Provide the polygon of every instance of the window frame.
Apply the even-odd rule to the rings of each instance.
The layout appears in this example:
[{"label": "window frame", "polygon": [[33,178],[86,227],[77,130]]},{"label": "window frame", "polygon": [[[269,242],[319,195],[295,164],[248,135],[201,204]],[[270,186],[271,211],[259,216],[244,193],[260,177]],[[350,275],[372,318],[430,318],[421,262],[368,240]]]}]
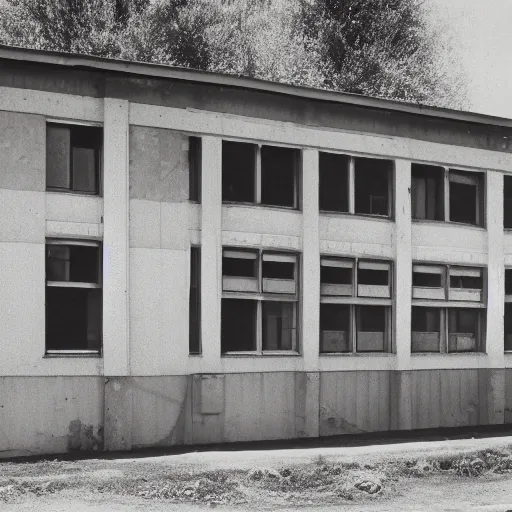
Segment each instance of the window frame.
[{"label": "window frame", "polygon": [[[423,294],[424,287],[418,287],[412,286],[411,297],[411,307],[437,308],[440,312],[440,333],[439,350],[434,351],[424,350],[414,350],[414,332],[411,325],[411,354],[440,354],[448,353],[452,354],[467,353],[486,353],[486,334],[487,290],[487,267],[461,264],[413,261],[412,270],[413,276],[415,268],[425,269],[429,267],[433,269],[442,269],[441,287],[432,288],[439,291],[435,294]],[[469,351],[449,351],[449,321],[450,311],[472,309],[478,310],[478,337],[475,350]],[[468,275],[478,271],[482,284],[478,299],[475,293],[471,299],[472,288],[469,295],[464,292],[454,295],[453,290],[458,291],[462,289],[450,286],[451,269],[457,274]]]},{"label": "window frame", "polygon": [[[104,144],[104,128],[103,123],[46,118],[45,127],[45,192],[81,195],[92,197],[103,197],[104,174],[103,170]],[[70,151],[69,157],[70,165],[69,169],[70,173],[70,188],[49,187],[47,183],[48,170],[46,162],[48,149],[47,144],[47,137],[48,125],[54,125],[58,127],[67,128],[71,129],[70,136],[70,140],[72,140],[72,130],[80,127],[85,128],[96,128],[101,129],[101,135],[98,149],[96,179],[96,186],[94,192],[81,191],[72,189],[73,178],[72,151]],[[72,144],[69,149],[73,149]]]},{"label": "window frame", "polygon": [[[512,294],[507,294],[505,288],[504,298],[505,308],[507,304],[512,304]],[[506,347],[506,342],[507,334],[505,330],[505,324],[504,326],[504,352],[507,353],[512,353],[512,346],[508,351],[505,347]],[[507,271],[512,272],[512,266],[507,266],[506,264],[504,271],[504,282],[506,279],[506,275]],[[508,334],[511,338],[511,346],[512,344],[512,333]],[[505,315],[506,311],[504,308],[504,324],[505,322]]]},{"label": "window frame", "polygon": [[[255,350],[247,351],[240,351],[236,350],[222,351],[222,338],[221,342],[221,356],[235,356],[296,355],[300,355],[300,319],[301,315],[300,302],[300,282],[301,274],[300,267],[301,261],[300,252],[270,248],[236,247],[232,246],[222,246],[222,258],[225,252],[257,253],[257,260],[256,279],[258,284],[257,291],[245,291],[224,289],[224,275],[221,271],[222,294],[220,300],[225,299],[252,300],[256,302],[256,318],[255,322],[256,328],[255,337],[256,345]],[[289,302],[294,304],[293,316],[295,320],[295,334],[294,347],[290,350],[263,350],[263,303],[268,301],[283,302]],[[295,259],[294,275],[295,287],[295,293],[283,293],[263,290],[263,258],[265,254],[276,255]]]},{"label": "window frame", "polygon": [[[45,269],[45,296],[47,288],[68,288],[91,289],[98,289],[103,290],[103,245],[100,240],[70,239],[60,238],[46,238],[45,243],[45,268],[47,262],[49,245],[58,246],[70,246],[93,247],[97,248],[98,256],[98,283],[84,282],[56,281],[48,281]],[[58,350],[54,349],[48,349],[46,317],[47,311],[46,298],[45,301],[45,356],[101,356],[103,349],[103,310],[100,321],[100,337],[98,350],[80,349],[79,350],[63,349]],[[103,291],[102,292],[102,303],[103,301]]]},{"label": "window frame", "polygon": [[[486,229],[487,222],[486,215],[486,198],[487,176],[485,170],[478,170],[447,166],[433,163],[417,162],[411,162],[411,180],[412,182],[413,165],[429,166],[434,168],[443,170],[442,184],[443,188],[443,197],[438,199],[442,202],[443,219],[422,219],[414,217],[414,206],[411,196],[411,218],[413,222],[424,223],[448,223],[457,226],[473,226],[471,227]],[[476,213],[476,224],[450,220],[450,182],[461,183],[471,178],[460,175],[462,173],[467,174],[472,173],[476,182],[476,202],[477,206]]]},{"label": "window frame", "polygon": [[[254,206],[292,211],[302,211],[302,171],[303,153],[302,148],[294,146],[290,146],[278,143],[266,144],[259,142],[227,138],[223,138],[221,142],[226,142],[246,144],[252,144],[255,153],[254,162],[254,201],[237,201],[221,199],[222,205],[235,205]],[[276,147],[289,149],[295,151],[294,172],[294,188],[293,192],[294,198],[294,206],[276,205],[262,203],[262,164],[261,151],[263,146]]]},{"label": "window frame", "polygon": [[[320,259],[320,268],[323,262],[337,261],[341,264],[348,265],[343,268],[352,268],[352,295],[339,293],[333,294],[334,289],[327,287],[320,279],[320,308],[325,304],[349,305],[350,325],[350,330],[348,334],[348,351],[322,352],[322,324],[319,325],[319,352],[320,356],[368,354],[372,355],[393,353],[394,348],[393,331],[394,291],[394,266],[392,260],[376,258],[336,256],[329,254],[321,254]],[[378,306],[385,307],[386,320],[384,347],[384,351],[369,351],[357,350],[358,309],[365,306]],[[358,277],[358,271],[360,262],[367,264],[386,265],[388,269],[388,281],[389,297],[362,295],[359,290]]]},{"label": "window frame", "polygon": [[[366,218],[382,219],[394,221],[394,208],[395,204],[394,195],[394,187],[396,172],[396,163],[395,159],[370,155],[357,155],[348,153],[332,151],[320,151],[319,153],[331,154],[343,156],[348,158],[348,167],[347,171],[348,177],[347,189],[348,197],[348,211],[332,210],[326,210],[321,208],[320,203],[321,194],[320,193],[320,157],[318,166],[319,180],[319,210],[321,214],[338,215],[348,215]],[[391,167],[388,173],[387,207],[388,213],[385,215],[366,213],[355,213],[356,196],[355,177],[355,164],[357,158],[372,159],[382,161],[386,161],[391,163]]]}]

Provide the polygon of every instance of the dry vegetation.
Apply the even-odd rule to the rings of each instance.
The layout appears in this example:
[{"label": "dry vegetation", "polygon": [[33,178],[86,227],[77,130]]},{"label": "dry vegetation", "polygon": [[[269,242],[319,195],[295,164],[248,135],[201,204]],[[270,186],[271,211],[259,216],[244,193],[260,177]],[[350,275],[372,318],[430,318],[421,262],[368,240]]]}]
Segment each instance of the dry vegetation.
[{"label": "dry vegetation", "polygon": [[13,503],[17,501],[71,490],[86,493],[101,493],[106,497],[119,496],[186,504],[231,505],[254,505],[272,507],[329,504],[366,501],[390,497],[399,492],[401,485],[408,479],[444,475],[466,479],[512,472],[512,448],[505,450],[492,450],[443,458],[429,458],[409,460],[387,460],[372,464],[361,465],[357,463],[329,463],[320,457],[314,464],[282,467],[278,469],[260,468],[249,470],[233,470],[199,471],[159,464],[156,457],[154,462],[84,461],[63,462],[58,460],[26,463],[11,462],[0,464],[0,503]]}]

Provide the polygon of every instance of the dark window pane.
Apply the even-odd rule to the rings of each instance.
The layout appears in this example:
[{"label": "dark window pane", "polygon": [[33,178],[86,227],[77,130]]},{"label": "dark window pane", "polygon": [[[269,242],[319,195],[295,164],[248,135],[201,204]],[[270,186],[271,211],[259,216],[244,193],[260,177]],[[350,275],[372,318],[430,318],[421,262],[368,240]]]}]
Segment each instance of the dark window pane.
[{"label": "dark window pane", "polygon": [[365,285],[376,285],[387,286],[389,283],[389,272],[386,270],[382,270],[366,269],[358,268],[358,284]]},{"label": "dark window pane", "polygon": [[482,289],[482,277],[462,276],[450,276],[450,288],[467,289]]},{"label": "dark window pane", "polygon": [[505,341],[504,346],[505,351],[512,351],[512,303],[505,303],[504,322]]},{"label": "dark window pane", "polygon": [[263,350],[294,350],[295,346],[296,330],[294,308],[295,310],[295,303],[288,302],[264,301],[262,304],[263,328]]},{"label": "dark window pane", "polygon": [[96,180],[97,162],[98,156],[96,150],[89,148],[85,148],[73,147],[72,152],[73,182],[73,190],[83,192],[95,194],[97,187]]},{"label": "dark window pane", "polygon": [[256,146],[252,144],[226,141],[222,141],[222,201],[247,202],[255,202],[255,164]]},{"label": "dark window pane", "polygon": [[296,207],[296,164],[298,157],[298,151],[295,149],[271,146],[262,146],[261,151],[261,203],[265,205],[270,205],[292,207]]},{"label": "dark window pane", "polygon": [[46,287],[46,350],[100,350],[101,340],[102,295],[100,289]]},{"label": "dark window pane", "polygon": [[257,259],[233,258],[228,257],[224,256],[222,262],[222,273],[224,276],[243,277],[256,277],[257,273]]},{"label": "dark window pane", "polygon": [[222,299],[221,312],[221,348],[222,352],[235,351],[252,351],[256,350],[256,314],[257,302],[253,300],[233,299]]},{"label": "dark window pane", "polygon": [[412,306],[412,320],[411,324],[412,328],[412,352],[439,352],[440,348],[441,331],[440,324],[440,310],[436,308],[416,307]]},{"label": "dark window pane", "polygon": [[356,326],[357,332],[357,351],[364,352],[381,352],[386,350],[387,341],[386,338],[386,320],[389,309],[385,306],[357,306]]},{"label": "dark window pane", "polygon": [[504,176],[504,228],[512,228],[512,176]]},{"label": "dark window pane", "polygon": [[200,292],[200,248],[196,247],[191,247],[190,285],[189,306],[189,353],[193,354],[197,354],[201,352],[200,343],[200,319],[201,315]]},{"label": "dark window pane", "polygon": [[70,250],[69,246],[61,245],[47,245],[46,277],[47,281],[55,281],[66,282],[70,281]]},{"label": "dark window pane", "polygon": [[70,189],[71,183],[70,163],[71,145],[71,134],[69,128],[56,125],[48,124],[46,132],[46,185],[48,189]]},{"label": "dark window pane", "polygon": [[320,271],[320,275],[321,283],[336,284],[352,284],[352,268],[348,268],[327,266],[321,265]]},{"label": "dark window pane", "polygon": [[483,225],[483,209],[482,205],[483,183],[482,177],[480,173],[474,173],[459,171],[455,172],[451,171],[450,176],[450,189],[449,193],[450,211],[450,221],[475,225]]},{"label": "dark window pane", "polygon": [[444,220],[444,169],[441,167],[418,164],[412,164],[411,168],[412,180],[411,200],[412,208],[412,217],[415,219]]},{"label": "dark window pane", "polygon": [[47,277],[47,281],[85,282],[90,283],[99,283],[99,247],[68,245],[59,245],[47,244],[47,263],[46,267]]},{"label": "dark window pane", "polygon": [[322,303],[320,306],[320,329],[321,333],[320,346],[321,353],[338,352],[348,352],[350,349],[349,341],[350,337],[350,306],[339,304],[326,304]]},{"label": "dark window pane", "polygon": [[512,294],[512,269],[505,269],[505,294],[508,295]]},{"label": "dark window pane", "polygon": [[201,200],[200,194],[201,178],[201,138],[191,136],[189,139],[189,150],[188,154],[189,166],[189,200],[200,202]]},{"label": "dark window pane", "polygon": [[389,182],[391,177],[392,161],[357,157],[355,160],[355,213],[360,214],[368,214],[384,216],[389,216]]},{"label": "dark window pane", "polygon": [[286,279],[291,280],[295,278],[294,274],[295,264],[291,262],[285,262],[267,261],[263,260],[262,265],[262,270],[263,278],[282,279]]},{"label": "dark window pane", "polygon": [[433,273],[413,272],[413,286],[418,287],[423,287],[440,288],[442,285],[442,275],[438,273]]},{"label": "dark window pane", "polygon": [[345,212],[349,212],[349,158],[347,155],[319,152],[319,204],[320,210]]},{"label": "dark window pane", "polygon": [[449,334],[449,352],[470,351],[476,351],[479,340],[479,319],[480,311],[477,309],[463,308],[451,308],[448,316],[449,320],[448,324]]}]

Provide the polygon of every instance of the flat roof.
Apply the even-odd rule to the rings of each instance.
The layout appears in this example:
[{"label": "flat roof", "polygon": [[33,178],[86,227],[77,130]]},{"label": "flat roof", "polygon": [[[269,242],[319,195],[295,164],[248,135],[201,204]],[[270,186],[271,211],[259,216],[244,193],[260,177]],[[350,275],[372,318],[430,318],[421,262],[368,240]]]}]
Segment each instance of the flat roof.
[{"label": "flat roof", "polygon": [[98,57],[73,53],[38,50],[0,44],[0,59],[62,66],[66,67],[106,71],[132,75],[196,82],[263,92],[267,92],[309,99],[339,103],[399,112],[403,112],[425,116],[455,120],[473,123],[497,126],[512,127],[512,119],[437,107],[433,107],[415,103],[405,102],[330,90],[298,86],[258,79],[167,65]]}]

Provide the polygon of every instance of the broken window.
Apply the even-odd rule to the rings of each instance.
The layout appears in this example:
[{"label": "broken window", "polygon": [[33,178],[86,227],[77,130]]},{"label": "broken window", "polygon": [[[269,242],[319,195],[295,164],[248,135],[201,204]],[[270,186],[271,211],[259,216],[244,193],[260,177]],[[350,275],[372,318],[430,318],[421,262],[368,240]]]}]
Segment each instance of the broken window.
[{"label": "broken window", "polygon": [[388,160],[383,160],[371,158],[354,157],[355,191],[355,213],[382,216],[390,216],[391,177],[392,177],[393,162]]},{"label": "broken window", "polygon": [[222,326],[221,345],[223,353],[235,352],[297,351],[298,255],[289,253],[236,248],[224,248],[223,253],[223,270]]},{"label": "broken window", "polygon": [[320,349],[321,353],[334,353],[338,352],[342,353],[351,351],[350,345],[351,333],[351,306],[347,304],[320,303],[320,323],[321,327],[320,340]]},{"label": "broken window", "polygon": [[349,212],[349,171],[350,159],[349,155],[320,152],[319,155],[319,207],[322,211],[345,212]]},{"label": "broken window", "polygon": [[388,321],[388,308],[384,306],[371,305],[373,306],[356,306],[357,352],[382,352],[386,351],[387,345]]},{"label": "broken window", "polygon": [[[422,263],[413,265],[412,335],[411,352],[439,352],[482,351],[484,347],[482,324],[485,312],[484,295],[484,272],[482,268],[454,266],[448,265],[431,265]],[[471,322],[476,322],[474,326]]]},{"label": "broken window", "polygon": [[200,320],[201,316],[200,289],[200,271],[201,267],[200,256],[200,247],[191,247],[190,272],[189,314],[189,354],[199,354],[201,351],[201,332],[200,334],[201,324]]},{"label": "broken window", "polygon": [[102,136],[102,128],[90,126],[68,125],[52,123],[47,123],[46,130],[46,190],[72,192],[99,195]]},{"label": "broken window", "polygon": [[250,203],[291,208],[298,208],[298,173],[300,152],[296,149],[292,148],[262,145],[228,141],[222,141],[222,201],[227,202],[235,202]]},{"label": "broken window", "polygon": [[472,352],[476,351],[481,330],[480,325],[481,314],[478,309],[452,308],[448,310],[448,352]]},{"label": "broken window", "polygon": [[102,302],[100,253],[100,246],[98,242],[48,240],[46,244],[46,353],[99,353],[101,345],[102,317]]},{"label": "broken window", "polygon": [[506,174],[504,177],[504,228],[508,229],[512,229],[512,176]]},{"label": "broken window", "polygon": [[265,205],[280,206],[293,208],[297,208],[297,172],[299,152],[295,149],[265,145],[261,147],[261,204]]},{"label": "broken window", "polygon": [[[320,315],[320,349],[321,353],[346,352],[382,352],[391,350],[390,320],[392,303],[391,298],[391,263],[386,261],[366,260],[356,260],[327,256],[320,259],[320,290],[321,294]],[[353,271],[357,268],[357,276]]]},{"label": "broken window", "polygon": [[201,158],[202,160],[201,151],[201,137],[190,136],[188,139],[189,143],[188,153],[189,171],[189,200],[197,202],[201,202]]},{"label": "broken window", "polygon": [[411,193],[412,215],[412,219],[429,220],[444,220],[444,168],[436,166],[417,164],[411,164]]},{"label": "broken window", "polygon": [[449,170],[449,203],[450,221],[455,222],[480,226],[483,225],[483,177],[482,173],[459,171]]},{"label": "broken window", "polygon": [[422,307],[412,306],[412,320],[411,324],[412,330],[412,352],[440,352],[441,330],[441,308],[436,308]]}]

